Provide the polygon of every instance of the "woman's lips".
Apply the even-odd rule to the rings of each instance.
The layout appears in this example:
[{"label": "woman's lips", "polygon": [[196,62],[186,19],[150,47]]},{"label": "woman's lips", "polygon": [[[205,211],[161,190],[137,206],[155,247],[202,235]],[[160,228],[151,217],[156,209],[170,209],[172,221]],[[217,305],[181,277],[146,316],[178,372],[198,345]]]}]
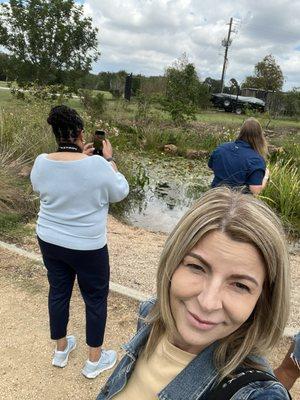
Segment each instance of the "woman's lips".
[{"label": "woman's lips", "polygon": [[202,320],[196,315],[188,311],[187,312],[187,317],[189,322],[195,327],[201,330],[210,330],[214,328],[214,327],[219,324],[214,322],[203,320]]}]

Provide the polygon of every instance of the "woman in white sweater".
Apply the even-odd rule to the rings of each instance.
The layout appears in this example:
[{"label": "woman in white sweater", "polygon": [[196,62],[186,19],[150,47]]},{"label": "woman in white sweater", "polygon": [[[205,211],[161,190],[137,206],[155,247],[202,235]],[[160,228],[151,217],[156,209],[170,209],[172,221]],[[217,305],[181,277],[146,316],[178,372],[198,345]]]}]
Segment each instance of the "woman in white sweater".
[{"label": "woman in white sweater", "polygon": [[67,335],[67,327],[69,316],[69,307],[73,286],[76,276],[86,308],[86,341],[89,348],[89,357],[82,371],[87,378],[94,378],[101,372],[112,367],[116,361],[116,351],[102,349],[107,313],[107,298],[109,287],[109,261],[106,234],[106,226],[109,203],[120,201],[126,197],[129,191],[128,183],[123,175],[117,171],[117,167],[112,157],[112,146],[107,139],[103,141],[103,157],[93,154],[92,143],[84,146],[83,131],[83,121],[76,111],[66,106],[57,106],[52,109],[47,120],[52,127],[58,146],[57,152],[40,155],[36,159],[31,174],[32,187],[40,196],[40,209],[37,222],[37,235],[44,262],[47,269],[50,288],[48,305],[49,309],[51,338],[57,342],[52,364],[58,367],[66,367],[70,353],[76,346],[75,336]]}]

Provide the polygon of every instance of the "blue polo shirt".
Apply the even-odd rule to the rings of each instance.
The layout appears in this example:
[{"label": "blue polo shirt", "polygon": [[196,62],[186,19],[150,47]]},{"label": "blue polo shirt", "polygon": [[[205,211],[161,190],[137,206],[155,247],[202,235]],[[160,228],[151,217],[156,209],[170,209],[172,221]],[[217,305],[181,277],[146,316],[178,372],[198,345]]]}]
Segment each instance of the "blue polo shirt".
[{"label": "blue polo shirt", "polygon": [[265,174],[266,164],[264,159],[258,152],[253,149],[249,143],[241,140],[237,140],[234,142],[228,142],[221,145],[216,148],[211,155],[209,160],[208,165],[214,172],[214,178],[211,185],[213,187],[224,185],[232,187],[255,185],[261,185]]}]

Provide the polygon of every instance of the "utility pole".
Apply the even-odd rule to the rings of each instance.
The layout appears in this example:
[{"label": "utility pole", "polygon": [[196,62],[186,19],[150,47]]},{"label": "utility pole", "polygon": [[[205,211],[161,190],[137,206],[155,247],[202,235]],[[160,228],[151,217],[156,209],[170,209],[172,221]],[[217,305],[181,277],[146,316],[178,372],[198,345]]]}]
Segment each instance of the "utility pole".
[{"label": "utility pole", "polygon": [[221,83],[221,93],[223,93],[224,83],[225,73],[227,65],[228,59],[227,60],[228,49],[231,44],[231,40],[230,38],[232,30],[232,25],[233,19],[231,16],[230,20],[228,34],[227,39],[223,39],[222,44],[223,47],[225,47],[225,50],[224,59],[222,72]]}]

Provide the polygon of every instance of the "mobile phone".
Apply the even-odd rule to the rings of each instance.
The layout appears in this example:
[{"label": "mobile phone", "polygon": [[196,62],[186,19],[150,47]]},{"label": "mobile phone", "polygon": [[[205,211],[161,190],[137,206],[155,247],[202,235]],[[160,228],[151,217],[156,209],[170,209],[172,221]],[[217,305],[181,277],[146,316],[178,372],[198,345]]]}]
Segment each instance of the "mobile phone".
[{"label": "mobile phone", "polygon": [[106,135],[105,131],[100,130],[96,130],[94,135],[94,139],[93,144],[94,150],[93,154],[103,156],[103,140],[105,140],[105,135]]}]

